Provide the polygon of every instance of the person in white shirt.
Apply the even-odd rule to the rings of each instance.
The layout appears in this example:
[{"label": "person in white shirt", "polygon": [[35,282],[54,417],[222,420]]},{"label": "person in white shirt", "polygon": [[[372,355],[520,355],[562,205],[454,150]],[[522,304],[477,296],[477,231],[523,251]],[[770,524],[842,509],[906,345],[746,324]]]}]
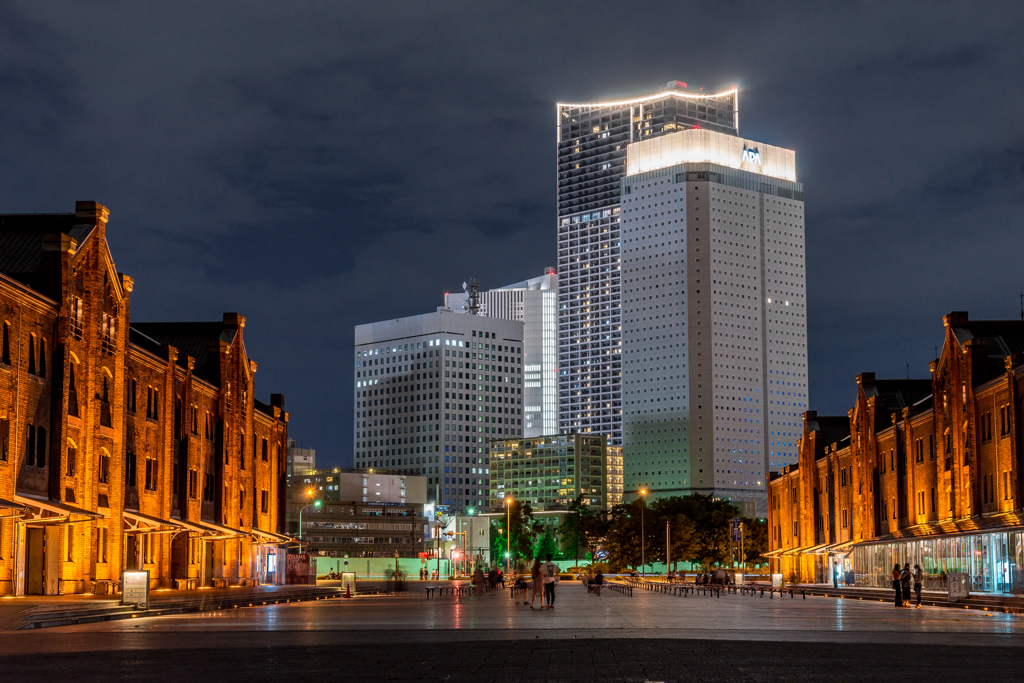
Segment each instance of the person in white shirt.
[{"label": "person in white shirt", "polygon": [[555,594],[554,590],[559,570],[557,566],[551,560],[551,555],[546,555],[546,561],[541,567],[541,572],[543,577],[544,591],[544,600],[547,604],[543,606],[550,608],[554,607]]}]

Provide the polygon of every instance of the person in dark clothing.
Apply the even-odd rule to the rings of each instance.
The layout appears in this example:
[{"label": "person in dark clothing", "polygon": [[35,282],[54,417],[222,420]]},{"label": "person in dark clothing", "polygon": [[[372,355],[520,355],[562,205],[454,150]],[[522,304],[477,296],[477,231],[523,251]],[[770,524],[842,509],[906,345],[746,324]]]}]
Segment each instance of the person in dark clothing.
[{"label": "person in dark clothing", "polygon": [[919,565],[914,565],[914,575],[913,573],[914,589],[917,599],[916,608],[921,608],[921,597],[923,585],[924,574]]},{"label": "person in dark clothing", "polygon": [[909,563],[906,563],[901,573],[901,577],[900,577],[902,593],[903,607],[907,608],[911,608],[911,583],[912,575]]},{"label": "person in dark clothing", "polygon": [[899,564],[896,564],[892,573],[892,586],[895,592],[895,608],[902,608],[902,598],[901,575],[902,573]]}]

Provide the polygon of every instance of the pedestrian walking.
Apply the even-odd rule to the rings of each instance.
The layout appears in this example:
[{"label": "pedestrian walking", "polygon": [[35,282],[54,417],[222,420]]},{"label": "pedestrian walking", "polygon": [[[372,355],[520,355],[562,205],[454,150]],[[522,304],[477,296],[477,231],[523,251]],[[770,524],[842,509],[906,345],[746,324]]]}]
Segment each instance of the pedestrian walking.
[{"label": "pedestrian walking", "polygon": [[913,577],[914,583],[914,590],[916,594],[916,608],[921,608],[921,599],[924,575],[923,571],[920,566],[915,564]]},{"label": "pedestrian walking", "polygon": [[554,609],[555,593],[554,589],[560,569],[551,561],[551,555],[547,555],[545,563],[542,566],[546,607]]},{"label": "pedestrian walking", "polygon": [[899,564],[896,564],[892,573],[892,586],[895,592],[895,608],[902,608],[902,598],[901,575],[902,573]]},{"label": "pedestrian walking", "polygon": [[[540,558],[535,558],[531,573],[532,578],[530,608],[534,610],[534,601],[540,596],[542,603],[541,608],[543,608],[544,599],[543,596],[543,579]],[[525,597],[524,602],[525,605]]]},{"label": "pedestrian walking", "polygon": [[911,608],[911,588],[912,574],[910,564],[906,563],[901,573],[901,582],[903,606],[905,608]]}]

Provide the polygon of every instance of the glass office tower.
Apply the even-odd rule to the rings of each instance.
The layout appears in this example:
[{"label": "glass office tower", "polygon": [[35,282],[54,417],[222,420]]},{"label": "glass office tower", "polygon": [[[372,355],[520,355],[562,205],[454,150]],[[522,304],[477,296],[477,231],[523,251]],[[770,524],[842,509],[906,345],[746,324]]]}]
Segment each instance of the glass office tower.
[{"label": "glass office tower", "polygon": [[610,446],[622,446],[620,271],[620,210],[621,182],[626,174],[626,149],[629,144],[675,131],[699,128],[732,135],[738,135],[737,89],[712,94],[688,89],[686,84],[675,80],[657,93],[626,100],[557,105],[559,336],[559,431],[606,434]]}]

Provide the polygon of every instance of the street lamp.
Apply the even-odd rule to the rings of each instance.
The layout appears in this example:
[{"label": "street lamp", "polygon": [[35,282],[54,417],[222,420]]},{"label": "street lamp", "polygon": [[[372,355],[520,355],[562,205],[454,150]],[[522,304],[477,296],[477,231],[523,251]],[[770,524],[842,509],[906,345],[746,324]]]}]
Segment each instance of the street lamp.
[{"label": "street lamp", "polygon": [[645,577],[645,550],[644,527],[644,515],[645,501],[644,497],[646,494],[646,489],[641,489],[640,492],[642,505],[641,510],[641,545],[642,573]]},{"label": "street lamp", "polygon": [[[322,500],[317,500],[300,508],[299,517],[299,539],[302,540],[303,536],[303,530],[302,515],[305,510],[310,507],[319,508],[322,504]],[[306,492],[307,497],[314,495],[314,491],[311,489]]]},{"label": "street lamp", "polygon": [[512,499],[507,496],[504,499],[504,504],[507,509],[507,521],[506,530],[508,538],[507,539],[506,568],[506,575],[510,574],[510,552],[511,530],[510,524],[511,504]]}]

